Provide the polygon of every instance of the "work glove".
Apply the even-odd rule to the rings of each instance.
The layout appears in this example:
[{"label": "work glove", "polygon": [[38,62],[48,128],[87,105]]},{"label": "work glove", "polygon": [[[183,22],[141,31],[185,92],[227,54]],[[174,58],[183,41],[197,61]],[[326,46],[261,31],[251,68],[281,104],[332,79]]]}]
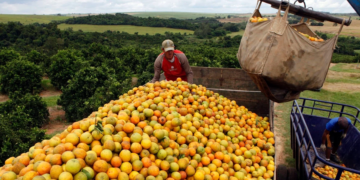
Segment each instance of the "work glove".
[{"label": "work glove", "polygon": [[321,144],[320,148],[322,151],[326,151],[326,147],[325,144]]}]

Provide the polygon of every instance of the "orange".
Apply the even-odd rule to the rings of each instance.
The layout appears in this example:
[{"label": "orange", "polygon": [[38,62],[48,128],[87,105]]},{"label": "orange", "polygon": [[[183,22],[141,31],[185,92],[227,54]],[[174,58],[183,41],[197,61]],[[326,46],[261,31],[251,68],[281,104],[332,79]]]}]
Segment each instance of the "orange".
[{"label": "orange", "polygon": [[120,167],[121,172],[126,172],[124,173],[130,174],[132,171],[132,164],[128,162],[123,162]]},{"label": "orange", "polygon": [[63,171],[63,168],[61,166],[57,165],[53,165],[50,170],[50,175],[52,179],[58,179],[60,175]]},{"label": "orange", "polygon": [[109,168],[107,172],[108,177],[111,179],[117,179],[120,172],[115,168]]},{"label": "orange", "polygon": [[83,159],[86,157],[86,151],[82,149],[78,148],[75,148],[73,151],[74,154],[76,158],[80,158]]},{"label": "orange", "polygon": [[65,140],[66,144],[68,142],[73,144],[74,146],[78,144],[80,139],[79,138],[77,134],[73,133],[69,133],[66,137]]},{"label": "orange", "polygon": [[120,166],[122,163],[122,161],[120,157],[118,156],[114,156],[111,160],[111,165],[114,167],[120,167]]},{"label": "orange", "polygon": [[51,164],[47,162],[42,162],[38,165],[37,170],[38,174],[42,175],[50,172],[51,166]]},{"label": "orange", "polygon": [[99,160],[95,161],[95,162],[93,166],[94,171],[97,172],[107,172],[108,168],[108,165],[106,161],[102,160]]},{"label": "orange", "polygon": [[126,123],[123,127],[124,132],[129,133],[133,132],[133,131],[135,127],[136,126],[132,123]]},{"label": "orange", "polygon": [[148,170],[148,174],[153,176],[157,176],[159,173],[159,168],[156,166],[153,165],[149,167]]}]

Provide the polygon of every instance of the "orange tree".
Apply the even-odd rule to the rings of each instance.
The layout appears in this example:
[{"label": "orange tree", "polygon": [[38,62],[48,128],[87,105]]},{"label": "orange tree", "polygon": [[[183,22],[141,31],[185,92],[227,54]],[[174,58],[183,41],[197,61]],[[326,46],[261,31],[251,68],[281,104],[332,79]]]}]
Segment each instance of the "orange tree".
[{"label": "orange tree", "polygon": [[67,86],[62,88],[63,93],[57,103],[62,106],[66,113],[66,119],[73,122],[85,117],[89,114],[96,110],[102,104],[118,97],[129,89],[130,84],[130,80],[126,80],[122,82],[120,82],[116,79],[114,70],[104,66],[99,67],[86,67],[79,70],[69,82]]},{"label": "orange tree", "polygon": [[48,122],[49,113],[46,107],[46,103],[42,101],[38,95],[33,95],[29,94],[23,95],[17,91],[16,93],[9,94],[11,99],[0,105],[0,166],[4,163],[5,159],[12,156],[16,156],[28,150],[30,146],[44,138],[45,131],[38,128],[44,123]]},{"label": "orange tree", "polygon": [[41,70],[38,66],[31,62],[24,60],[16,59],[7,63],[5,67],[2,68],[2,74],[0,79],[1,89],[2,92],[8,94],[11,92],[19,91],[19,92],[24,94],[28,93],[35,94],[40,92],[41,88],[42,71]]}]

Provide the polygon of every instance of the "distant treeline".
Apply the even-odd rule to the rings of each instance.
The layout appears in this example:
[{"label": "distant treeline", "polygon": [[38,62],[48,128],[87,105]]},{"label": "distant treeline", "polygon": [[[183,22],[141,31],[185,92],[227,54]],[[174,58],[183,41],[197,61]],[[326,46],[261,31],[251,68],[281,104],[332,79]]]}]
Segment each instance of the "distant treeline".
[{"label": "distant treeline", "polygon": [[106,25],[133,25],[137,26],[160,27],[164,27],[184,29],[194,30],[197,28],[196,25],[190,22],[173,18],[169,19],[163,19],[151,17],[145,18],[137,17],[126,14],[118,13],[114,15],[110,14],[85,16],[79,17],[74,17],[63,21],[67,24],[83,24]]},{"label": "distant treeline", "polygon": [[241,29],[245,29],[245,23],[237,23],[239,24],[231,23],[220,23],[217,19],[213,18],[205,17],[201,17],[194,19],[190,19],[182,20],[174,18],[166,19],[157,18],[151,17],[145,18],[137,17],[126,14],[118,13],[114,15],[109,14],[101,15],[97,15],[78,17],[74,17],[60,22],[68,24],[82,24],[105,25],[132,25],[136,26],[157,27],[162,27],[182,29],[194,30],[196,35],[201,38],[205,38],[217,36],[223,36],[230,32],[237,32]]}]

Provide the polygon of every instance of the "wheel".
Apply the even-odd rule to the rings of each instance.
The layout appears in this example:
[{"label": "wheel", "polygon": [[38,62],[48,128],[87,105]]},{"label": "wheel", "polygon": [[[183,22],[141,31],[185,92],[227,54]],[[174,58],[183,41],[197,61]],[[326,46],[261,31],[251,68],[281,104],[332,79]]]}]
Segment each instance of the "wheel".
[{"label": "wheel", "polygon": [[288,175],[287,167],[285,165],[281,164],[280,166],[279,164],[276,168],[276,179],[279,180],[289,180],[287,179]]},{"label": "wheel", "polygon": [[290,168],[288,168],[288,180],[297,180],[298,178],[298,176],[296,168],[292,167]]}]

